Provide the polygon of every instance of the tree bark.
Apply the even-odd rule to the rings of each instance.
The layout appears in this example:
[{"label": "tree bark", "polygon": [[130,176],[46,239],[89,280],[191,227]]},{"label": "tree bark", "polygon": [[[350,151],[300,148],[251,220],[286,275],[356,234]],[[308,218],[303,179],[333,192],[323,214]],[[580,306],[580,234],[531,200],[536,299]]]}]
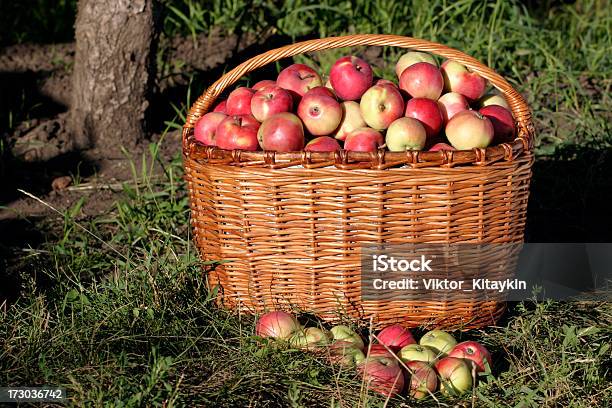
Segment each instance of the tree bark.
[{"label": "tree bark", "polygon": [[79,0],[75,31],[76,42],[70,122],[69,126],[74,138],[75,147],[80,149],[95,148],[111,156],[121,155],[119,147],[132,148],[146,136],[148,110],[155,70],[155,52],[159,26],[157,0]]}]

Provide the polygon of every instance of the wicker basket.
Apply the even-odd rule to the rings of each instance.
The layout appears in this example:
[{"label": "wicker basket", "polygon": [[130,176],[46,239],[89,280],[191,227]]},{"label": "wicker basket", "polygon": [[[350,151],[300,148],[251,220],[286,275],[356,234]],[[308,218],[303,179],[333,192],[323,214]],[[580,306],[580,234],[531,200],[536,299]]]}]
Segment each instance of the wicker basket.
[{"label": "wicker basket", "polygon": [[[331,321],[347,316],[360,319],[372,318],[375,326],[400,321],[409,326],[479,327],[496,323],[506,306],[502,299],[468,299],[461,297],[430,301],[361,301],[360,254],[362,245],[389,243],[522,243],[531,173],[534,130],[529,109],[524,100],[505,79],[472,57],[442,45],[422,40],[392,35],[354,35],[307,41],[268,51],[241,64],[217,80],[192,106],[183,130],[183,150],[185,175],[189,190],[195,243],[203,259],[232,261],[220,265],[209,273],[210,285],[220,285],[220,300],[227,307],[252,313],[266,310],[299,308]],[[357,45],[394,46],[428,52],[460,62],[485,78],[505,96],[517,122],[518,136],[513,143],[468,151],[400,152],[267,152],[228,151],[201,145],[193,139],[193,125],[206,112],[220,94],[244,75],[269,63],[302,53]]]}]

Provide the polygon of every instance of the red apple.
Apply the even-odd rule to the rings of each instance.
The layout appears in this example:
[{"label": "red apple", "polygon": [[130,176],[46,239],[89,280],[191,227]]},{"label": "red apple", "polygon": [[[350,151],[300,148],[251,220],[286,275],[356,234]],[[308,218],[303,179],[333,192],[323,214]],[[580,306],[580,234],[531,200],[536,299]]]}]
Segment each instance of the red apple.
[{"label": "red apple", "polygon": [[366,91],[372,85],[373,75],[372,69],[368,63],[357,57],[353,56],[347,56],[339,59],[335,62],[330,71],[330,82],[337,96],[343,100],[358,100]]},{"label": "red apple", "polygon": [[364,343],[361,337],[354,331],[347,326],[343,325],[338,325],[331,328],[330,332],[335,342],[340,341],[348,342],[353,344],[362,351],[364,348]]},{"label": "red apple", "polygon": [[377,356],[368,356],[362,363],[358,365],[358,370],[363,377],[368,388],[387,396],[393,397],[399,394],[404,387],[404,375],[398,363],[393,357]]},{"label": "red apple", "polygon": [[467,99],[462,95],[458,93],[454,92],[450,92],[441,96],[438,100],[439,105],[445,122],[446,123],[459,112],[469,110],[469,105]]},{"label": "red apple", "polygon": [[408,385],[408,394],[415,399],[422,399],[435,392],[438,384],[438,381],[436,373],[433,368],[431,368],[429,364],[421,361],[411,361],[405,364],[408,369],[408,377],[410,381]]},{"label": "red apple", "polygon": [[494,129],[490,120],[486,117],[475,111],[464,111],[457,114],[450,120],[446,126],[445,131],[447,138],[452,146],[459,150],[468,150],[474,148],[486,148],[492,142],[494,134]]},{"label": "red apple", "polygon": [[295,317],[288,313],[280,311],[275,311],[266,313],[260,316],[256,324],[256,335],[263,337],[270,337],[282,339],[288,339],[296,332],[302,328]]},{"label": "red apple", "polygon": [[382,78],[375,78],[374,81],[374,85],[389,85],[393,86],[397,88],[398,86],[392,81]]},{"label": "red apple", "polygon": [[217,112],[227,114],[227,110],[226,103],[227,105],[227,100],[222,100],[213,108],[213,112]]},{"label": "red apple", "polygon": [[385,327],[377,336],[377,338],[380,343],[389,347],[392,351],[397,352],[403,347],[409,344],[416,344],[416,342],[410,331],[406,328],[398,324]]},{"label": "red apple", "polygon": [[298,106],[297,111],[298,116],[303,122],[307,130],[313,135],[317,136],[328,135],[334,132],[340,123],[342,118],[342,109],[338,101],[334,98],[326,95],[316,94],[305,94],[302,98]]},{"label": "red apple", "polygon": [[195,139],[208,146],[215,146],[215,136],[218,125],[227,117],[227,115],[219,112],[209,112],[200,118],[196,123],[194,127],[194,135]]},{"label": "red apple", "polygon": [[360,107],[358,102],[352,101],[343,101],[341,105],[343,112],[342,119],[338,128],[335,133],[335,137],[336,139],[344,141],[349,133],[355,129],[367,126],[362,116]]},{"label": "red apple", "polygon": [[400,78],[404,70],[414,64],[421,62],[429,63],[436,67],[438,66],[434,58],[430,54],[423,52],[409,51],[400,57],[396,65],[395,71],[398,78]]},{"label": "red apple", "polygon": [[331,97],[335,99],[336,99],[336,95],[334,94],[333,89],[325,87],[326,86],[318,86],[313,88],[306,92],[307,93],[303,96],[310,95],[322,95]]},{"label": "red apple", "polygon": [[473,382],[470,368],[468,366],[462,359],[453,357],[445,357],[435,362],[435,368],[440,376],[440,392],[445,395],[457,396],[469,391],[472,387]]},{"label": "red apple", "polygon": [[306,145],[304,149],[306,151],[312,151],[325,152],[336,151],[341,149],[341,147],[337,140],[331,137],[327,136],[320,136],[309,141]]},{"label": "red apple", "polygon": [[484,107],[479,110],[480,114],[488,118],[492,123],[494,131],[494,137],[493,144],[510,143],[514,139],[515,131],[515,126],[514,119],[511,112],[502,106],[496,105],[490,105]]},{"label": "red apple", "polygon": [[293,103],[293,99],[290,93],[286,89],[273,85],[271,86],[267,86],[262,88],[254,94],[251,100],[251,110],[252,114],[258,121],[263,122],[264,120],[277,113],[292,111]]},{"label": "red apple", "polygon": [[228,115],[251,115],[251,100],[255,92],[252,88],[240,87],[230,93],[227,100],[226,110]]},{"label": "red apple", "polygon": [[427,138],[427,134],[425,128],[421,122],[416,119],[407,117],[403,117],[394,121],[387,130],[385,137],[387,148],[391,151],[422,150],[425,146]]},{"label": "red apple", "polygon": [[473,364],[476,368],[477,373],[486,371],[486,366],[487,364],[490,368],[492,364],[491,356],[488,350],[484,346],[477,342],[473,341],[466,341],[456,345],[448,354],[449,357],[454,357],[463,359],[471,365]]},{"label": "red apple", "polygon": [[280,72],[275,83],[279,86],[289,91],[290,91],[296,102],[309,90],[322,85],[321,78],[315,70],[303,64],[293,64]]},{"label": "red apple", "polygon": [[370,128],[365,127],[361,128],[358,128],[350,132],[347,136],[344,143],[344,149],[349,151],[370,152],[374,152],[381,146],[384,144],[384,139],[380,132]]},{"label": "red apple", "polygon": [[302,123],[296,115],[288,112],[283,112],[274,115],[265,120],[261,125],[257,134],[257,138],[262,149],[266,150],[283,152],[294,151],[299,151],[304,148],[305,138]]},{"label": "red apple", "polygon": [[410,66],[403,71],[399,80],[399,87],[408,93],[412,98],[426,98],[436,100],[441,96],[444,85],[444,81],[440,70],[435,66],[426,62],[419,62]]},{"label": "red apple", "polygon": [[352,367],[363,362],[366,358],[362,350],[358,346],[351,342],[347,341],[334,341],[329,347],[329,353],[328,358],[331,362],[345,366]]},{"label": "red apple", "polygon": [[426,346],[415,344],[408,344],[401,349],[398,354],[399,358],[404,362],[415,361],[420,361],[428,363],[433,363],[437,358],[437,353],[432,349]]},{"label": "red apple", "polygon": [[406,105],[405,116],[419,120],[425,128],[428,138],[431,138],[437,135],[443,127],[444,121],[439,105],[436,101],[425,98],[414,98],[409,100]]},{"label": "red apple", "polygon": [[430,347],[436,352],[438,356],[443,356],[453,348],[457,343],[452,335],[444,331],[435,329],[428,332],[422,336],[419,342],[420,345]]},{"label": "red apple", "polygon": [[215,137],[217,147],[230,150],[236,149],[252,151],[258,150],[257,133],[260,125],[255,118],[250,115],[229,115],[218,125]]},{"label": "red apple", "polygon": [[378,344],[372,343],[364,350],[367,352],[368,357],[372,356],[373,357],[384,357],[395,358],[394,355],[393,351],[389,351],[390,347],[386,346],[382,344]]},{"label": "red apple", "polygon": [[380,130],[387,129],[392,122],[402,116],[404,109],[404,104],[403,99],[399,91],[395,86],[384,84],[382,85],[374,85],[365,92],[361,98],[360,104],[361,114],[367,125],[375,129]]},{"label": "red apple", "polygon": [[511,110],[509,105],[505,98],[501,95],[497,94],[491,94],[491,93],[483,96],[479,101],[479,106],[482,107],[493,105],[498,105],[503,107],[509,110]]},{"label": "red apple", "polygon": [[436,143],[428,150],[431,151],[438,151],[442,150],[453,151],[458,150],[448,144],[444,143]]},{"label": "red apple", "polygon": [[477,100],[484,94],[486,87],[486,80],[479,75],[470,71],[463,65],[455,61],[447,60],[441,66],[441,70],[444,78],[446,90],[459,93],[463,95],[471,102]]},{"label": "red apple", "polygon": [[260,91],[259,90],[269,86],[274,86],[276,85],[276,81],[270,80],[261,80],[253,85],[251,88],[256,91]]}]

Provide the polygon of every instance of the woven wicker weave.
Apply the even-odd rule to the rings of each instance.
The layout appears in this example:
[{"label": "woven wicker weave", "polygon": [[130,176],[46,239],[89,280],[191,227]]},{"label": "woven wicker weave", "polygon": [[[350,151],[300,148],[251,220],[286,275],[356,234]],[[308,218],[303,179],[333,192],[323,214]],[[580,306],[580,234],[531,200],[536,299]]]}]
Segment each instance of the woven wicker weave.
[{"label": "woven wicker weave", "polygon": [[[360,253],[362,245],[389,243],[497,243],[522,242],[533,157],[531,150],[534,134],[530,111],[523,98],[499,75],[473,58],[440,44],[394,35],[356,35],[307,41],[266,52],[243,63],[216,81],[192,106],[183,130],[183,150],[185,174],[189,189],[195,242],[204,260],[228,260],[210,273],[210,284],[220,284],[223,304],[241,311],[256,312],[280,308],[296,308],[315,313],[327,320],[336,320],[342,315],[358,318],[373,318],[375,326],[400,321],[409,326],[426,325],[469,328],[492,324],[503,314],[503,299],[455,298],[419,302],[361,301]],[[201,145],[193,139],[193,127],[198,118],[206,113],[220,94],[244,75],[268,63],[301,53],[357,45],[395,46],[429,52],[460,62],[490,81],[506,98],[517,122],[518,135],[513,143],[468,151],[358,153],[354,152],[259,152],[227,151]],[[499,261],[510,267],[515,263],[516,252]]]}]

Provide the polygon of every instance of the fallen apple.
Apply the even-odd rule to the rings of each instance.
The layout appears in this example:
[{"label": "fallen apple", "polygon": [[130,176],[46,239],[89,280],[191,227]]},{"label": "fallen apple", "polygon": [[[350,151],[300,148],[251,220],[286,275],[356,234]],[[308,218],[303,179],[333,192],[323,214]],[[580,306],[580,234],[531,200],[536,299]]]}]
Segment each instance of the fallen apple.
[{"label": "fallen apple", "polygon": [[386,396],[393,397],[397,395],[403,390],[405,383],[404,375],[397,361],[393,358],[382,356],[368,356],[362,363],[357,366],[360,373],[364,378],[367,387]]},{"label": "fallen apple", "polygon": [[256,324],[256,335],[263,337],[270,337],[280,339],[289,339],[293,334],[302,329],[296,318],[291,314],[281,311],[272,311],[264,314],[260,316]]},{"label": "fallen apple", "polygon": [[435,368],[440,377],[440,390],[443,395],[452,396],[458,396],[470,390],[473,383],[471,371],[469,367],[462,359],[453,357],[445,357],[435,362]]},{"label": "fallen apple", "polygon": [[360,58],[353,56],[346,56],[337,60],[331,68],[330,73],[330,82],[333,89],[337,96],[343,100],[359,100],[365,92],[369,89],[372,84],[373,78],[373,73],[369,64]]},{"label": "fallen apple", "polygon": [[405,346],[409,344],[416,344],[416,342],[410,331],[406,328],[399,324],[395,324],[386,327],[378,333],[377,338],[380,344],[384,345],[390,348],[393,352],[397,352]]},{"label": "fallen apple", "polygon": [[368,347],[366,347],[367,356],[386,357],[395,358],[394,353],[390,348],[382,344],[371,343]]},{"label": "fallen apple", "polygon": [[446,126],[445,131],[448,140],[452,146],[459,150],[467,150],[475,148],[486,148],[492,142],[494,135],[494,129],[490,119],[475,111],[464,111],[458,113],[450,120]]},{"label": "fallen apple", "polygon": [[477,342],[473,341],[467,341],[457,344],[448,354],[449,357],[454,357],[463,359],[471,365],[475,365],[477,373],[486,371],[486,366],[491,367],[492,363],[491,356],[488,350],[484,346]]},{"label": "fallen apple", "polygon": [[438,357],[446,355],[457,343],[452,335],[444,331],[435,329],[428,332],[420,339],[419,343],[420,345],[430,347],[435,352]]},{"label": "fallen apple", "polygon": [[335,341],[328,347],[329,353],[328,358],[333,363],[349,367],[353,367],[363,362],[366,357],[362,350],[355,344],[351,342],[339,340],[340,341]]},{"label": "fallen apple", "polygon": [[296,115],[288,112],[282,112],[274,115],[265,120],[261,125],[257,134],[257,138],[262,149],[265,150],[283,152],[296,151],[300,151],[304,148],[305,140],[302,123]]},{"label": "fallen apple", "polygon": [[408,344],[399,351],[398,356],[403,362],[416,361],[420,361],[428,363],[432,363],[436,361],[437,357],[437,353],[432,349],[430,347],[417,344]]},{"label": "fallen apple", "polygon": [[330,335],[326,332],[319,328],[315,327],[309,327],[302,330],[296,331],[290,339],[290,344],[294,347],[304,349],[314,349],[329,345],[330,339]]},{"label": "fallen apple", "polygon": [[354,331],[346,325],[336,325],[330,329],[330,332],[334,341],[343,341],[351,343],[361,350],[365,349],[364,348],[364,343],[361,337]]},{"label": "fallen apple", "polygon": [[406,363],[406,366],[408,370],[408,378],[410,379],[408,385],[408,395],[416,399],[422,399],[435,392],[438,385],[438,379],[435,370],[427,363],[420,361],[411,361]]}]

